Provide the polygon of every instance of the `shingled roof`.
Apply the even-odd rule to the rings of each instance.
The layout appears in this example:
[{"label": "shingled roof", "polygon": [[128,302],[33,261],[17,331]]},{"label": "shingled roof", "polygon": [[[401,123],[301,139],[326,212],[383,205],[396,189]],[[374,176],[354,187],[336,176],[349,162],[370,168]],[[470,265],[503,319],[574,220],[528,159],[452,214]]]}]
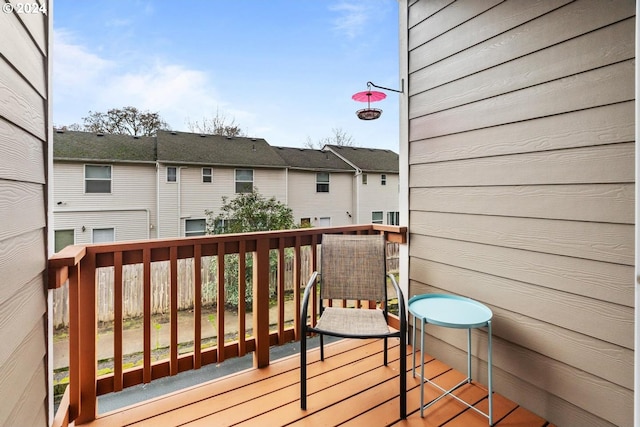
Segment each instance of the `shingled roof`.
[{"label": "shingled roof", "polygon": [[310,149],[287,147],[274,147],[275,151],[280,155],[291,169],[339,172],[353,172],[354,170],[350,165],[340,158],[335,153],[325,150]]},{"label": "shingled roof", "polygon": [[62,131],[56,130],[54,134],[53,154],[54,160],[122,162],[143,163],[154,163],[156,158],[154,137],[135,137],[128,135],[99,134],[75,131]]},{"label": "shingled roof", "polygon": [[263,138],[235,137],[231,138],[217,135],[202,135],[193,133],[169,131],[158,131],[157,137],[135,137],[127,135],[115,135],[73,131],[54,131],[54,160],[108,162],[153,163],[157,161],[172,164],[188,164],[213,166],[287,168],[305,170],[347,172],[357,168],[365,172],[377,173],[399,173],[399,155],[389,150],[328,145],[322,150],[288,147],[272,147]]},{"label": "shingled roof", "polygon": [[399,173],[399,155],[390,150],[345,146],[331,145],[329,144],[324,147],[331,150],[356,167],[364,172],[371,173]]},{"label": "shingled roof", "polygon": [[190,164],[259,167],[277,167],[282,168],[287,167],[286,163],[264,139],[243,137],[228,137],[217,135],[203,135],[183,132],[165,131],[158,131],[157,136],[157,160],[165,163]]}]

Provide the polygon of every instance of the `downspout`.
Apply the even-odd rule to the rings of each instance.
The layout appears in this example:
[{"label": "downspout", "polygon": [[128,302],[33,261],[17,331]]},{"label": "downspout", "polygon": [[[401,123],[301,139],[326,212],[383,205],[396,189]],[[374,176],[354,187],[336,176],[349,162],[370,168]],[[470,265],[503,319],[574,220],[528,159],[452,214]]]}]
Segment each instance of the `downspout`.
[{"label": "downspout", "polygon": [[156,161],[156,238],[159,239],[160,237],[161,224],[160,219],[160,164]]},{"label": "downspout", "polygon": [[356,167],[356,171],[354,176],[355,182],[355,190],[356,194],[355,201],[356,205],[354,210],[355,212],[355,216],[356,220],[355,224],[359,224],[363,222],[361,221],[360,216],[360,186],[359,179],[362,175],[362,170]]},{"label": "downspout", "polygon": [[177,235],[174,237],[182,237],[181,230],[182,220],[181,197],[181,173],[182,169],[186,169],[186,166],[181,166],[176,168],[177,190]]}]

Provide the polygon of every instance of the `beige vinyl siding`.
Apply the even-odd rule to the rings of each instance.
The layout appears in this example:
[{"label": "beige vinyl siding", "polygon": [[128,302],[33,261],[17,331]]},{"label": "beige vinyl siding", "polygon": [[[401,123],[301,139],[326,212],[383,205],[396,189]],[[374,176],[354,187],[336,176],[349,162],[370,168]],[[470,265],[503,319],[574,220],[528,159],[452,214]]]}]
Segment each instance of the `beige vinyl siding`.
[{"label": "beige vinyl siding", "polygon": [[[160,164],[158,169],[157,184],[158,191],[157,237],[161,238],[180,237],[180,220],[178,211],[180,188],[180,183],[182,170],[176,165],[170,165]],[[167,182],[167,167],[177,167],[177,182]]]},{"label": "beige vinyl siding", "polygon": [[[91,228],[116,228],[116,240],[136,240],[156,237],[156,170],[154,164],[133,164],[111,163],[111,193],[85,193],[84,168],[85,164],[97,164],[92,162],[82,163],[56,161],[54,172],[54,226],[55,230],[75,229],[76,243],[91,243]],[[80,230],[85,225],[85,231]]]},{"label": "beige vinyl siding", "polygon": [[[528,1],[421,1],[410,2],[407,22],[401,23],[408,44],[409,146],[408,164],[410,229],[409,296],[427,292],[454,293],[477,299],[494,310],[494,389],[557,425],[613,426],[633,424],[635,140],[634,136],[635,2],[626,0]],[[465,369],[466,337],[452,329],[430,327],[427,342],[431,354],[460,369]],[[486,333],[475,333],[474,355],[486,354]],[[481,381],[486,381],[485,364],[474,362]]]},{"label": "beige vinyl siding", "polygon": [[[296,223],[300,223],[302,218],[310,218],[312,226],[319,226],[319,218],[330,218],[332,226],[350,225],[356,223],[352,202],[354,197],[352,184],[354,177],[353,172],[330,172],[329,193],[317,193],[316,188],[316,171],[308,171],[289,170],[288,174],[289,206],[292,210]],[[352,216],[347,216],[348,211]]]},{"label": "beige vinyl siding", "polygon": [[381,173],[368,173],[367,181],[367,185],[362,185],[361,177],[357,177],[360,181],[360,195],[359,200],[360,204],[359,213],[359,223],[371,223],[372,217],[372,212],[376,211],[383,212],[383,223],[386,224],[388,212],[395,212],[399,211],[399,203],[398,192],[399,178],[398,174],[386,173],[386,185],[381,185]]},{"label": "beige vinyl siding", "polygon": [[49,18],[43,15],[25,16],[12,13],[1,13],[0,20],[3,41],[0,45],[0,159],[0,217],[3,223],[0,229],[0,271],[2,278],[0,289],[0,371],[0,425],[47,425],[49,416],[46,334],[47,329],[45,269],[47,249],[46,165],[48,157],[48,48]]},{"label": "beige vinyl siding", "polygon": [[[212,183],[202,183],[202,165],[179,166],[178,183],[166,183],[166,165],[162,165],[161,170],[163,170],[160,182],[160,222],[162,237],[172,237],[185,236],[185,219],[202,219],[206,218],[205,210],[212,210],[215,216],[223,205],[222,197],[227,197],[230,201],[237,196],[235,192],[235,168],[231,167],[211,166],[203,166],[212,168]],[[286,182],[284,169],[248,168],[244,167],[240,169],[253,169],[253,184],[264,197],[274,197],[282,203],[286,203]],[[180,215],[177,214],[179,205]]]}]

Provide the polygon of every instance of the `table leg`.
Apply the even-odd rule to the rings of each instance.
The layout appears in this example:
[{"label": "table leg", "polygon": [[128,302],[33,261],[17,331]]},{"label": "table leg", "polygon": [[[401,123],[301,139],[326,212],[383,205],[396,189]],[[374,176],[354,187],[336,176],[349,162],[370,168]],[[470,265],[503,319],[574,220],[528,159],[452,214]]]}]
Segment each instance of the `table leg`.
[{"label": "table leg", "polygon": [[493,388],[492,379],[492,327],[490,319],[487,323],[488,333],[488,390],[489,416],[488,414],[489,421],[489,425],[493,427],[493,399],[492,386]]},{"label": "table leg", "polygon": [[412,346],[412,361],[413,363],[412,368],[412,372],[413,378],[415,378],[416,358],[416,316],[413,316],[413,330],[412,335],[413,333]]},{"label": "table leg", "polygon": [[420,388],[421,386],[420,393],[420,411],[421,417],[424,417],[424,384],[425,380],[424,371],[424,349],[425,321],[423,317],[421,320],[421,343],[420,347],[421,367]]},{"label": "table leg", "polygon": [[471,353],[472,344],[471,341],[471,328],[467,329],[467,365],[467,382],[469,383],[471,382],[472,374]]}]

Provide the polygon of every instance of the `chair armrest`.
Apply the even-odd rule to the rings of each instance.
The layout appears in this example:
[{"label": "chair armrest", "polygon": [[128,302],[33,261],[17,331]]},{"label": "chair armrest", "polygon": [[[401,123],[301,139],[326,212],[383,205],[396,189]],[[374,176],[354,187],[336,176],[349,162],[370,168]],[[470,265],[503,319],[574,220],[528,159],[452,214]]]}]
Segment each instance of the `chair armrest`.
[{"label": "chair armrest", "polygon": [[300,326],[303,334],[306,328],[307,320],[308,304],[311,293],[319,275],[318,271],[314,271],[309,280],[306,286],[303,298],[300,317]]},{"label": "chair armrest", "polygon": [[405,302],[403,294],[400,288],[395,279],[394,275],[390,273],[386,274],[391,280],[393,286],[396,292],[398,299],[398,308],[399,314],[400,324],[402,328],[406,328],[406,317]]}]

